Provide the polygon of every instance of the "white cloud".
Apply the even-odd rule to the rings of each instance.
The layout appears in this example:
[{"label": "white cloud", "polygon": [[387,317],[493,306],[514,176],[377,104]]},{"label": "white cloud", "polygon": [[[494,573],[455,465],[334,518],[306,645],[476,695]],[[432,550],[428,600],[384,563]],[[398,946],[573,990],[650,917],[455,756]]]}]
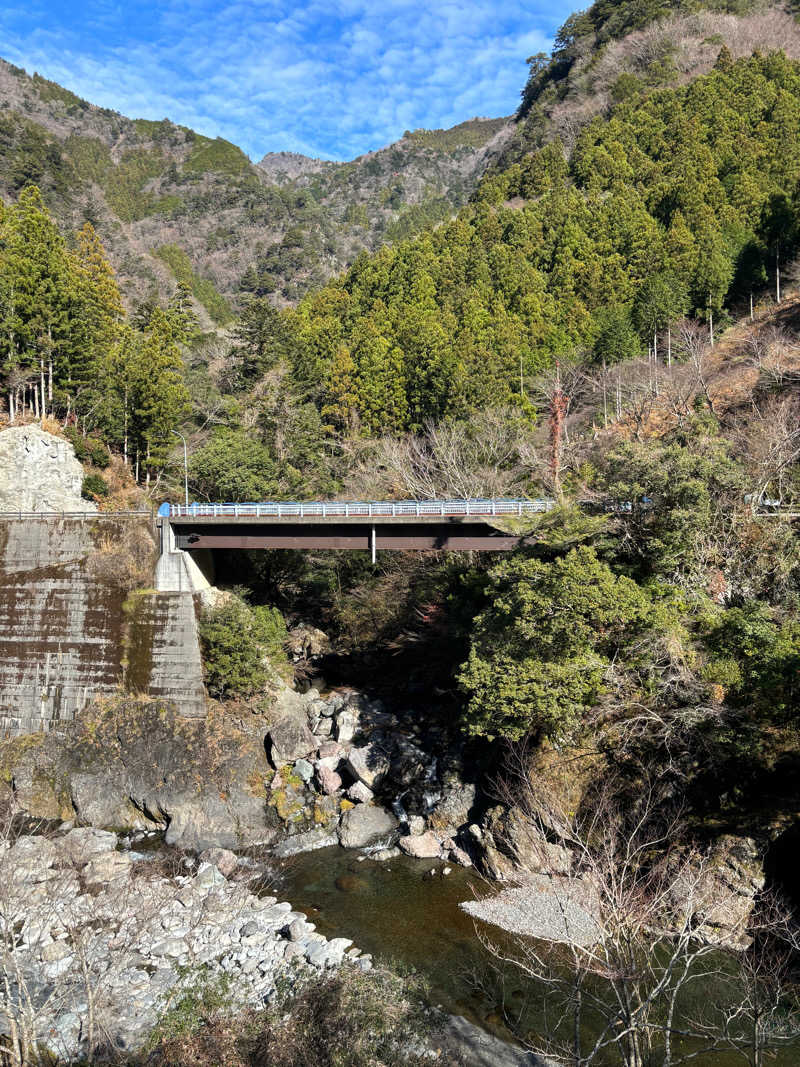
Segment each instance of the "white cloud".
[{"label": "white cloud", "polygon": [[545,7],[541,0],[501,6],[492,0],[432,0],[422,9],[418,0],[261,0],[221,3],[212,0],[149,0],[135,5],[137,25],[128,24],[122,7],[107,0],[91,0],[72,18],[46,11],[36,0],[30,7],[4,8],[0,13],[4,58],[54,79],[89,100],[135,117],[168,118],[210,135],[220,135],[242,146],[252,157],[283,149],[336,158],[351,158],[397,139],[406,128],[448,126],[475,115],[503,115],[515,110],[526,73],[523,60],[533,52],[548,49],[553,32],[571,9],[565,3]]}]

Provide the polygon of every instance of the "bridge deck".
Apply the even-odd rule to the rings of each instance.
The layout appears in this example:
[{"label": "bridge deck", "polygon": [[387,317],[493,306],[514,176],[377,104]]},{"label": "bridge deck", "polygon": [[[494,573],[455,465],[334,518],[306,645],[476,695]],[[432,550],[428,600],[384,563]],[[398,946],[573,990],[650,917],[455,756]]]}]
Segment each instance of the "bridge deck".
[{"label": "bridge deck", "polygon": [[172,529],[176,547],[186,550],[217,549],[369,550],[374,560],[378,550],[508,551],[519,544],[519,536],[498,530],[492,523],[495,518],[547,512],[555,505],[552,500],[483,499],[477,500],[349,501],[276,502],[178,505],[163,505],[159,515]]},{"label": "bridge deck", "polygon": [[498,516],[519,516],[550,511],[556,504],[550,499],[527,500],[505,499],[448,500],[364,501],[305,501],[191,504],[187,507],[180,505],[163,505],[158,514],[169,518],[172,525],[192,524],[201,518],[205,522],[225,521],[282,520],[309,522],[345,521],[368,522],[378,518],[383,522],[436,522],[445,519],[486,518]]}]

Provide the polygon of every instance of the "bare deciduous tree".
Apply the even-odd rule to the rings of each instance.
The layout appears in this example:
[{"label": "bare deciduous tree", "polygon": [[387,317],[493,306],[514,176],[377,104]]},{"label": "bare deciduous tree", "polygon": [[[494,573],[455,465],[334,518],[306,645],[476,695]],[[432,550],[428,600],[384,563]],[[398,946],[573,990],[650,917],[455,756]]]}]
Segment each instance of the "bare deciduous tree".
[{"label": "bare deciduous tree", "polygon": [[[495,958],[516,968],[539,985],[548,1020],[545,1034],[522,1035],[533,1050],[560,1064],[584,1067],[615,1062],[628,1067],[672,1067],[728,1049],[798,1044],[797,999],[782,1016],[777,1041],[765,981],[770,964],[764,945],[796,943],[796,932],[785,910],[775,907],[754,925],[745,910],[734,916],[723,943],[711,944],[708,934],[719,906],[715,886],[715,858],[709,850],[686,844],[686,829],[679,811],[669,806],[654,780],[642,781],[634,794],[609,775],[578,813],[556,799],[553,791],[531,774],[529,755],[522,749],[513,754],[509,775],[500,791],[517,812],[515,849],[537,873],[515,893],[529,894],[532,915],[541,914],[541,901],[546,894],[558,918],[541,924],[534,920],[525,935],[499,941],[480,930],[479,935]],[[694,991],[717,989],[715,1000],[696,1019],[687,1013],[686,1002]],[[786,971],[779,984],[781,998],[796,996]],[[755,1067],[761,1067],[761,1059],[749,1059]]]},{"label": "bare deciduous tree", "polygon": [[469,422],[449,421],[427,425],[422,434],[383,438],[378,444],[376,452],[364,457],[350,484],[355,488],[394,495],[402,494],[421,499],[495,497],[523,492],[532,480],[542,476],[542,464],[530,425],[515,410],[502,408],[484,411]]}]

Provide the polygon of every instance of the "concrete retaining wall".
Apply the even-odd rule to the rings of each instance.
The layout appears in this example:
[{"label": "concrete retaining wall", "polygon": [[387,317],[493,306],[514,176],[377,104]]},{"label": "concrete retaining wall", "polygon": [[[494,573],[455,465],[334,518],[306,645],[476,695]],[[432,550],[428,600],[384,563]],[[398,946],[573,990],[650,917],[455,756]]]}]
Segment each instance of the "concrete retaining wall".
[{"label": "concrete retaining wall", "polygon": [[70,719],[97,696],[123,689],[171,699],[180,714],[196,717],[206,714],[193,592],[157,593],[153,588],[157,555],[155,531],[148,517],[79,519],[54,516],[31,518],[1,517],[0,522],[0,736],[48,730],[54,723]]}]

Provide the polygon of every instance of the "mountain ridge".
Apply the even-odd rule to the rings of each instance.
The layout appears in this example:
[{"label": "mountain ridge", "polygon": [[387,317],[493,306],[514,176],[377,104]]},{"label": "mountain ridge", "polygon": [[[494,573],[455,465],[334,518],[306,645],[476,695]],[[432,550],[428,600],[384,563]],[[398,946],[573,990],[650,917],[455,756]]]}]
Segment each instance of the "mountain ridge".
[{"label": "mountain ridge", "polygon": [[0,59],[0,194],[11,201],[26,184],[40,184],[46,202],[64,228],[75,233],[86,220],[93,223],[107,248],[129,306],[154,299],[181,281],[189,286],[203,327],[224,326],[250,294],[268,296],[278,307],[290,304],[351,264],[359,253],[419,231],[453,215],[470,197],[499,143],[510,135],[510,119],[468,120],[451,130],[413,131],[396,143],[344,163],[310,160],[295,153],[268,153],[260,163],[253,163],[239,147],[224,139],[207,137],[169,120],[132,119],[84,100],[56,83]]}]

